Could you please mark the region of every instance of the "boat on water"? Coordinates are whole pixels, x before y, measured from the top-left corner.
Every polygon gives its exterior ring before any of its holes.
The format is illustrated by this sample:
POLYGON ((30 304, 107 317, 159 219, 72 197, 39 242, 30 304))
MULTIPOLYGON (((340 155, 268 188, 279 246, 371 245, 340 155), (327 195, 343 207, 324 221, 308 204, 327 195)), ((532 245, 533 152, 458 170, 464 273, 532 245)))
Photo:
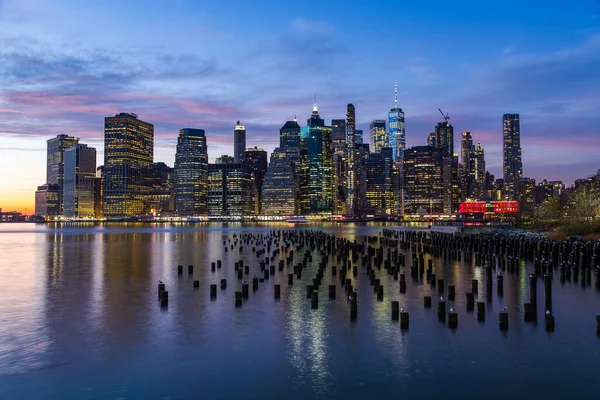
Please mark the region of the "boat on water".
POLYGON ((285 221, 291 223, 307 223, 308 221, 309 220, 305 217, 288 217, 290 218, 286 218, 285 221))

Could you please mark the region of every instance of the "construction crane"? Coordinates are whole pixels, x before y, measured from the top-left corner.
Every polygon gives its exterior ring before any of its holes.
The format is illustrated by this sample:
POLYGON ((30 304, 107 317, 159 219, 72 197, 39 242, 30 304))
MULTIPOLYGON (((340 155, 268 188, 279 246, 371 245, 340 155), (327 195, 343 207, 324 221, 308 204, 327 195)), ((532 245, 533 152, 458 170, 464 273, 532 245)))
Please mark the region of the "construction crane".
POLYGON ((440 108, 438 108, 439 112, 441 113, 444 118, 444 119, 447 124, 450 119, 449 115, 447 114, 449 113, 444 114, 440 108))

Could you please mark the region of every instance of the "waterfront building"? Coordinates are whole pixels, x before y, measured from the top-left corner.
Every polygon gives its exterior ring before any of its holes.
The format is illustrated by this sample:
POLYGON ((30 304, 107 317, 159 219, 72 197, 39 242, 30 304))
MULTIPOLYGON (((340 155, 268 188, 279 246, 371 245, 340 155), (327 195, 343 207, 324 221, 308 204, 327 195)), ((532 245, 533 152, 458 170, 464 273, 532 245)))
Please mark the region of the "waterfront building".
POLYGON ((104 139, 105 148, 104 161, 103 199, 104 215, 109 218, 133 216, 144 214, 149 211, 147 207, 147 196, 152 187, 152 179, 149 172, 153 161, 153 150, 154 126, 139 119, 135 113, 121 113, 111 117, 105 118, 104 139))
POLYGON ((435 145, 439 150, 442 156, 452 157, 454 153, 454 136, 453 127, 448 121, 447 117, 444 122, 439 122, 435 127, 435 145))
POLYGON ((64 151, 64 216, 68 218, 96 218, 95 190, 96 166, 96 149, 83 144, 78 143, 64 151))
POLYGON ((397 84, 395 85, 394 102, 394 107, 388 112, 388 127, 389 145, 393 151, 393 162, 397 161, 398 159, 402 159, 404 151, 406 147, 405 130, 405 115, 402 109, 398 107, 398 97, 397 84))
POLYGON ((519 114, 503 114, 503 161, 504 195, 504 200, 517 200, 517 196, 519 192, 518 184, 523 175, 523 170, 521 157, 520 134, 520 119, 519 114))
POLYGON ((357 210, 356 201, 356 171, 355 152, 357 140, 356 119, 356 112, 354 104, 348 103, 347 108, 346 121, 345 125, 346 129, 346 177, 346 213, 351 215, 355 214, 357 210))
POLYGON ((333 158, 332 162, 333 168, 333 172, 332 176, 333 180, 333 210, 334 214, 342 215, 346 213, 347 206, 346 202, 348 181, 347 172, 348 167, 346 138, 347 134, 345 119, 332 119, 332 146, 333 158))
POLYGON ((385 120, 373 120, 370 124, 370 149, 372 153, 376 153, 380 152, 383 147, 389 147, 389 138, 388 134, 386 130, 386 124, 385 120))
POLYGON ((150 214, 161 216, 170 215, 174 210, 174 168, 172 168, 163 162, 153 163, 151 168, 152 188, 149 193, 148 206, 150 214))
POLYGON ((254 208, 254 214, 258 216, 261 212, 262 198, 262 191, 266 173, 267 171, 267 152, 261 148, 253 147, 255 148, 248 148, 244 154, 244 162, 249 165, 252 175, 252 201, 254 208))
POLYGON ((246 130, 245 126, 241 125, 240 121, 238 120, 234 130, 234 162, 237 163, 243 162, 244 157, 244 153, 246 149, 246 130))
POLYGON ((355 151, 356 186, 356 197, 355 201, 356 205, 356 214, 365 214, 368 208, 367 191, 367 173, 366 164, 370 155, 369 144, 356 144, 355 151))
POLYGON ((79 138, 69 136, 65 134, 61 134, 51 139, 47 140, 47 152, 46 175, 46 183, 49 184, 58 185, 58 198, 59 210, 58 215, 62 215, 64 208, 64 201, 63 197, 64 191, 64 152, 75 145, 79 142, 79 138))
POLYGON ((266 174, 262 194, 262 214, 272 216, 291 216, 296 215, 296 188, 293 173, 292 164, 285 149, 278 147, 272 152, 269 165, 266 174))
POLYGON ((329 214, 333 213, 333 185, 332 128, 324 125, 324 121, 319 115, 317 106, 315 103, 311 116, 307 121, 307 126, 301 128, 301 136, 299 194, 301 215, 329 214))
POLYGON ((252 173, 250 167, 247 163, 218 163, 208 165, 208 216, 245 216, 254 214, 254 207, 252 203, 252 173))
POLYGON ((182 216, 206 215, 207 211, 208 175, 208 159, 206 138, 205 131, 201 129, 184 128, 179 131, 174 170, 174 200, 176 214, 182 216))
POLYGON ((37 187, 37 190, 35 194, 35 215, 43 217, 56 217, 60 215, 60 209, 59 198, 60 186, 57 184, 47 183, 37 187))
POLYGON ((367 207, 364 212, 371 215, 390 215, 395 214, 395 198, 392 185, 393 169, 393 148, 389 147, 383 147, 379 153, 372 153, 364 160, 363 167, 365 171, 366 184, 365 193, 367 207))
POLYGON ((442 156, 440 150, 429 146, 416 146, 406 150, 403 163, 405 200, 404 202, 405 214, 413 215, 418 214, 423 216, 428 215, 438 215, 444 213, 444 201, 449 196, 444 194, 444 181, 442 156))

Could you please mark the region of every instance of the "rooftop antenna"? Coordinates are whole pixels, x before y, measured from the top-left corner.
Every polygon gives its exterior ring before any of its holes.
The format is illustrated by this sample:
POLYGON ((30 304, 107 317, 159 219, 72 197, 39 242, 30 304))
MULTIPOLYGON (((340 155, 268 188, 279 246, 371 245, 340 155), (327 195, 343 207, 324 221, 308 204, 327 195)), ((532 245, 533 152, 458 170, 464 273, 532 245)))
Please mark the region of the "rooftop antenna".
POLYGON ((397 81, 395 82, 394 99, 394 108, 398 108, 398 96, 397 81))

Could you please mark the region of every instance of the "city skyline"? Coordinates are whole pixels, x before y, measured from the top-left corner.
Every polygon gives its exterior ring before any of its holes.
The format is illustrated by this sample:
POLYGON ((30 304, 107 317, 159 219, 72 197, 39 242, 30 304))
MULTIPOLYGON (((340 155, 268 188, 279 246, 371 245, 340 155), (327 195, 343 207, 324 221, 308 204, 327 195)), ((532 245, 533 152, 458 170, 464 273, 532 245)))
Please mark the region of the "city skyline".
POLYGON ((155 162, 162 161, 173 167, 178 130, 186 127, 206 130, 210 162, 222 154, 233 155, 233 128, 239 119, 247 128, 247 147, 260 146, 270 154, 279 142, 276 134, 284 122, 296 115, 301 122, 307 117, 316 92, 321 117, 328 121, 346 116, 346 103, 355 103, 357 128, 369 133, 369 122, 386 118, 394 103, 394 81, 398 82, 398 106, 405 112, 407 148, 424 144, 440 118, 438 107, 449 114, 455 131, 454 151, 459 152, 457 132, 470 131, 485 148, 488 170, 498 177, 502 175, 502 113, 520 113, 523 176, 573 183, 574 179, 592 175, 599 168, 594 155, 600 148, 597 133, 598 85, 595 68, 599 61, 598 2, 588 1, 579 9, 563 9, 558 16, 549 2, 520 7, 510 21, 496 22, 498 13, 511 8, 510 2, 473 9, 474 4, 440 5, 441 15, 428 22, 422 5, 403 5, 403 32, 383 27, 390 16, 381 15, 382 29, 373 30, 365 21, 370 14, 393 14, 398 4, 387 3, 369 7, 360 2, 349 8, 336 1, 304 9, 321 11, 315 14, 282 5, 269 6, 269 17, 279 21, 268 29, 263 27, 265 5, 238 5, 239 13, 223 16, 224 5, 158 7, 158 3, 139 3, 146 20, 135 22, 128 32, 99 33, 109 17, 114 23, 127 16, 111 12, 110 2, 104 11, 93 5, 74 11, 66 21, 59 16, 69 2, 52 3, 0 1, 0 22, 8 28, 0 34, 4 71, 0 77, 5 89, 0 95, 0 165, 5 171, 16 165, 19 176, 3 174, 0 180, 0 208, 32 213, 35 188, 44 182, 45 148, 39 143, 64 133, 98 149, 97 160, 103 160, 103 117, 125 111, 140 114, 140 118, 155 125, 155 162), (398 54, 389 54, 384 67, 370 62, 367 50, 387 49, 398 35, 403 35, 398 54), (171 29, 190 17, 184 14, 207 17, 201 28, 171 29), (344 18, 327 18, 334 11, 356 20, 352 30, 343 24, 344 18), (200 33, 198 44, 182 46, 177 39, 200 33), (472 38, 471 31, 483 29, 486 40, 472 38), (239 27, 235 33, 222 28, 224 20, 239 27), (443 67, 437 63, 441 51, 448 54, 443 67), (170 22, 155 26, 163 12, 170 22), (456 28, 451 33, 442 29, 451 22, 456 28), (321 62, 321 54, 329 54, 329 63, 321 62))

